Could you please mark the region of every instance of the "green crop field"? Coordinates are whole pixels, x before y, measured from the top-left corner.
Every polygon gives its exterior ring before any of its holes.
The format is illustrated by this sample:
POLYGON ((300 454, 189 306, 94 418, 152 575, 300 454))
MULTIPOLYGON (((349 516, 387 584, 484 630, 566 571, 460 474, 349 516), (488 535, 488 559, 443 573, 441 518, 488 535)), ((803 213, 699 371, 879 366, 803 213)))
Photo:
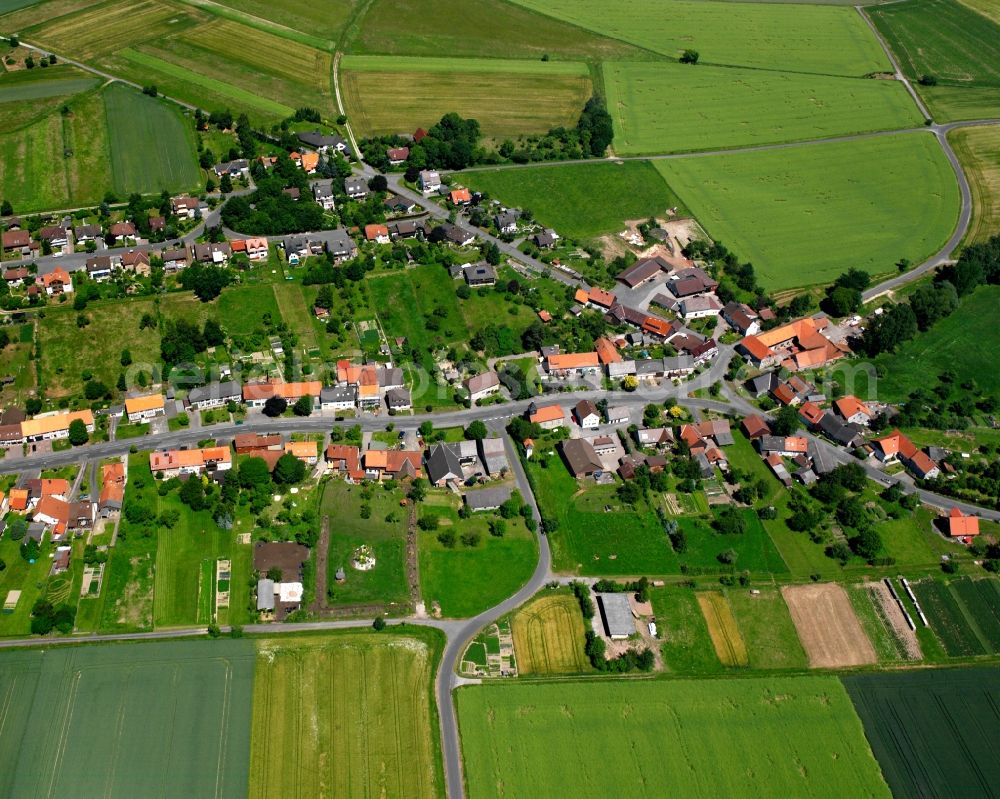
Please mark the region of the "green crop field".
POLYGON ((405 569, 406 528, 407 509, 399 506, 404 494, 398 490, 388 492, 379 488, 371 491, 368 501, 362 497, 363 488, 335 480, 324 484, 319 514, 330 517, 331 531, 328 559, 328 585, 333 592, 331 604, 374 603, 406 603, 409 595, 405 569), (371 547, 377 565, 371 571, 360 571, 351 567, 350 562, 353 553, 362 543, 371 547), (367 502, 371 508, 371 518, 361 519, 359 509, 367 502), (334 581, 337 568, 344 568, 346 579, 342 584, 334 581))
POLYGON ((72 97, 98 86, 98 80, 71 66, 59 65, 45 69, 24 70, 8 73, 0 73, 0 124, 4 132, 10 132, 29 125, 57 110, 72 97))
POLYGON ((4 14, 38 4, 41 0, 0 0, 0 14, 4 14))
POLYGON ((2 24, 3 30, 21 32, 30 27, 39 24, 40 19, 50 20, 63 15, 77 13, 81 10, 101 2, 101 0, 45 0, 38 2, 25 3, 20 0, 0 0, 0 10, 3 14, 2 24))
POLYGON ((111 164, 115 190, 122 195, 133 193, 157 193, 163 190, 176 191, 197 188, 201 175, 195 156, 194 135, 190 126, 173 106, 156 100, 122 84, 116 83, 106 87, 104 94, 112 159, 111 164), (150 158, 150 152, 156 152, 156 158, 150 158))
POLYGON ((666 209, 681 206, 680 200, 649 162, 624 162, 619 164, 584 164, 500 170, 480 170, 463 173, 463 179, 471 187, 485 192, 507 204, 530 209, 538 221, 554 228, 562 235, 578 238, 588 238, 623 230, 625 220, 645 219, 652 215, 665 215, 666 209))
POLYGON ((914 80, 925 74, 935 76, 938 86, 925 88, 917 86, 935 116, 943 120, 996 117, 1000 111, 1000 24, 977 13, 956 0, 907 0, 905 2, 870 8, 868 13, 895 53, 904 72, 914 80))
POLYGON ((380 796, 420 799, 442 795, 443 787, 438 751, 437 723, 431 688, 438 637, 425 634, 413 637, 368 632, 331 636, 287 636, 259 643, 253 694, 253 729, 251 738, 249 796, 262 798, 280 795, 356 797, 380 796))
POLYGON ((924 120, 901 82, 778 72, 764 70, 645 62, 604 64, 604 74, 608 104, 615 126, 614 152, 623 155, 647 154, 728 148, 920 126, 924 120), (664 108, 667 99, 672 109, 664 108))
POLYGON ((573 127, 593 90, 586 64, 574 62, 508 61, 498 59, 422 58, 347 56, 341 63, 341 77, 346 109, 359 135, 384 134, 430 127, 446 113, 453 112, 479 120, 484 135, 495 138, 545 132, 556 126, 573 127))
POLYGON ((1000 389, 1000 375, 994 370, 984 370, 981 365, 988 362, 1000 341, 1000 335, 993 314, 1000 300, 1000 286, 982 286, 963 299, 958 310, 939 322, 928 331, 919 333, 912 339, 901 345, 895 353, 880 355, 875 362, 885 367, 877 385, 879 399, 886 401, 904 400, 913 390, 926 386, 930 380, 946 370, 953 370, 959 382, 974 378, 981 389, 996 394, 1000 389))
MULTIPOLYGON (((359 4, 353 0, 339 0, 335 3, 316 3, 311 0, 283 0, 279 5, 265 0, 215 0, 218 4, 246 15, 250 15, 302 33, 313 35, 329 41, 336 41, 352 17, 359 4)), ((213 13, 224 13, 206 4, 213 13)), ((273 31, 279 35, 283 35, 279 28, 273 31)), ((197 4, 200 0, 189 0, 197 4)))
POLYGON ((1000 589, 1000 584, 993 578, 974 579, 967 577, 951 581, 949 588, 964 610, 978 636, 985 645, 988 652, 995 653, 1000 652, 1000 589))
POLYGON ((949 139, 962 164, 963 169, 969 181, 973 203, 973 214, 965 240, 966 243, 982 242, 1000 231, 1000 125, 959 129, 949 133, 949 139))
POLYGON ((625 0, 615 5, 615 13, 610 16, 606 5, 597 0, 517 0, 518 4, 670 57, 678 57, 684 49, 698 50, 702 63, 857 76, 890 69, 890 65, 877 41, 858 14, 851 8, 818 5, 798 6, 758 3, 737 4, 696 0, 675 0, 669 4, 653 3, 648 0, 625 0))
POLYGON ((658 160, 656 166, 714 239, 722 241, 742 258, 752 262, 760 280, 769 289, 787 289, 829 282, 851 266, 879 275, 894 271, 894 263, 904 257, 917 264, 942 246, 956 226, 959 207, 958 187, 952 169, 934 138, 924 132, 877 137, 859 141, 810 145, 770 151, 658 160))
POLYGON ((976 634, 955 596, 944 583, 931 579, 927 579, 913 584, 913 589, 930 623, 931 628, 940 640, 949 656, 972 656, 986 654, 987 650, 976 634))
POLYGON ((496 684, 459 688, 456 699, 462 735, 465 771, 470 799, 507 796, 557 797, 654 796, 712 797, 745 795, 751 785, 755 797, 789 797, 890 796, 853 708, 841 682, 829 676, 768 679, 631 681, 543 684, 496 684))
POLYGON ((962 0, 963 5, 971 8, 981 14, 1000 24, 1000 4, 995 0, 962 0))
POLYGON ((70 647, 0 653, 0 728, 6 732, 0 738, 0 794, 7 796, 185 796, 246 797, 250 750, 250 714, 254 659, 252 642, 225 640, 70 647))
POLYGON ((421 592, 425 602, 437 601, 445 617, 471 617, 493 606, 514 593, 529 580, 537 562, 537 544, 534 535, 528 531, 520 517, 506 520, 506 533, 501 537, 495 537, 488 532, 488 514, 478 512, 464 521, 457 516, 457 504, 451 495, 435 494, 421 507, 421 515, 437 515, 440 524, 439 531, 418 532, 421 592), (448 529, 452 530, 458 539, 453 547, 447 547, 437 539, 438 532, 448 529), (460 537, 467 533, 479 534, 479 542, 470 548, 461 542, 460 537))
POLYGON ((864 724, 865 732, 887 782, 896 796, 985 796, 993 794, 1000 778, 1000 764, 993 753, 993 745, 1000 731, 1000 673, 997 669, 963 669, 959 670, 931 670, 849 676, 844 678, 844 684, 864 724))
POLYGON ((351 53, 371 53, 439 57, 443 55, 454 56, 539 59, 547 53, 554 59, 595 60, 610 58, 642 58, 643 51, 622 41, 590 32, 501 0, 482 0, 462 6, 459 14, 452 0, 375 0, 368 7, 347 49, 351 53))

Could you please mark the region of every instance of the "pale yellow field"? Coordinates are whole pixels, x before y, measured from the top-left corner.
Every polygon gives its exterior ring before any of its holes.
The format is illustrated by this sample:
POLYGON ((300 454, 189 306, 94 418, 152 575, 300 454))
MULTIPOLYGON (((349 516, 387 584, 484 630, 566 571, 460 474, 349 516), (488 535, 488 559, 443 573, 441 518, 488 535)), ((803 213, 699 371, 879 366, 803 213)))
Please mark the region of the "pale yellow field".
POLYGON ((981 242, 1000 232, 1000 125, 960 129, 949 134, 951 142, 962 164, 969 181, 973 200, 973 214, 966 237, 966 243, 981 242))
POLYGON ((521 134, 544 133, 555 126, 574 126, 592 90, 590 78, 584 76, 492 73, 484 72, 415 72, 342 71, 342 90, 347 112, 359 134, 365 135, 411 132, 418 127, 430 128, 446 113, 454 111, 464 117, 477 119, 485 136, 495 138, 513 137, 521 134))
POLYGON ((728 666, 747 666, 749 662, 747 648, 727 599, 721 592, 699 592, 697 599, 707 624, 709 633, 720 662, 728 666))
POLYGON ((544 596, 532 602, 517 612, 511 624, 517 665, 519 674, 552 673, 570 673, 588 670, 589 665, 583 650, 585 627, 577 600, 572 596, 561 594, 550 596, 544 596))
POLYGON ((433 744, 432 714, 430 709, 431 651, 423 641, 389 635, 356 635, 286 637, 259 642, 253 694, 249 797, 273 797, 374 797, 416 799, 436 796, 440 772, 433 744))

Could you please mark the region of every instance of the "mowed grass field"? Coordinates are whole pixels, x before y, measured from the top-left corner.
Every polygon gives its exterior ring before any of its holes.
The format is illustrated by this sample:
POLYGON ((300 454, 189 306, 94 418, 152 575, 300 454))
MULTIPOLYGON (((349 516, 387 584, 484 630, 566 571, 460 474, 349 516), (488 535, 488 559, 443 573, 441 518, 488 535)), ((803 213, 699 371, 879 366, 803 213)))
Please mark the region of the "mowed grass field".
POLYGON ((597 0, 517 0, 518 4, 675 59, 687 48, 698 50, 702 64, 718 64, 825 74, 861 76, 869 73, 890 70, 888 59, 860 16, 851 8, 831 6, 717 2, 700 0, 675 0, 669 3, 651 3, 646 0, 623 0, 615 5, 614 14, 609 14, 607 5, 597 0))
POLYGON ((546 684, 495 684, 460 688, 456 698, 462 735, 465 771, 470 799, 506 796, 559 797, 660 796, 709 797, 752 795, 763 797, 830 797, 857 796, 886 797, 890 796, 843 685, 835 678, 788 677, 771 679, 628 681, 546 684))
POLYGON ((913 80, 927 73, 937 78, 938 85, 933 87, 916 86, 939 121, 997 116, 1000 111, 1000 23, 976 12, 956 0, 906 0, 906 2, 871 7, 867 12, 896 55, 902 69, 913 80))
POLYGON ((317 797, 395 797, 421 799, 442 795, 443 787, 438 753, 436 713, 430 696, 435 656, 428 634, 415 638, 368 632, 333 636, 288 637, 258 642, 253 704, 249 790, 250 799, 284 795, 317 797))
POLYGON ((575 62, 518 61, 490 59, 346 56, 341 63, 342 86, 347 113, 361 135, 384 134, 430 127, 446 113, 453 112, 479 121, 484 135, 495 138, 545 132, 556 126, 574 126, 593 89, 586 64, 575 62))
POLYGON ((1000 775, 1000 763, 994 755, 993 745, 1000 731, 1000 669, 973 669, 929 670, 849 676, 844 678, 844 684, 864 724, 864 729, 887 782, 895 796, 986 796, 995 794, 1000 775))
POLYGON ((0 653, 0 730, 0 796, 210 796, 235 799, 247 796, 254 648, 250 641, 224 640, 87 646, 0 653))
POLYGON ((751 69, 643 62, 639 63, 606 63, 603 69, 609 110, 613 116, 615 129, 614 149, 617 154, 633 155, 715 149, 818 138, 923 125, 923 118, 900 82, 751 69))
POLYGON ((973 212, 965 243, 981 242, 1000 232, 1000 125, 959 129, 949 132, 949 139, 961 162, 972 192, 973 212))
POLYGON ((590 664, 583 650, 585 628, 579 604, 575 597, 565 592, 554 595, 544 595, 532 601, 517 611, 512 618, 511 625, 518 673, 523 675, 534 674, 568 673, 590 671, 590 664))
POLYGON ((644 51, 623 41, 585 30, 502 0, 480 0, 459 6, 454 0, 374 0, 368 7, 346 49, 348 53, 408 55, 436 57, 446 56, 539 59, 547 53, 554 59, 581 60, 601 60, 611 58, 642 58, 644 51))
POLYGON ((722 241, 741 258, 753 263, 759 279, 767 289, 782 290, 829 282, 846 269, 856 267, 877 275, 889 273, 901 257, 917 264, 939 249, 954 230, 960 205, 957 183, 950 165, 933 137, 922 132, 767 151, 660 160, 654 164, 714 239, 722 241))
POLYGON ((631 162, 529 167, 522 169, 468 171, 463 174, 463 180, 471 187, 488 193, 506 204, 530 209, 538 221, 554 228, 562 235, 577 238, 590 238, 624 229, 625 220, 646 219, 652 215, 664 215, 668 208, 680 207, 683 216, 682 203, 650 162, 631 162))
POLYGON ((122 195, 138 192, 144 194, 197 188, 201 175, 195 156, 194 135, 190 126, 173 106, 156 100, 120 83, 113 83, 104 89, 104 98, 110 142, 113 183, 116 191, 122 195))
POLYGON ((338 0, 334 3, 317 3, 312 0, 283 0, 279 5, 265 0, 215 0, 221 5, 243 14, 256 17, 296 31, 331 41, 336 41, 356 10, 358 3, 354 0, 338 0))
POLYGON ((925 332, 920 333, 899 347, 896 352, 879 356, 875 362, 885 367, 883 376, 878 378, 877 388, 879 401, 902 401, 915 389, 925 387, 943 371, 952 370, 959 381, 974 379, 980 388, 995 394, 1000 392, 1000 374, 991 369, 983 369, 983 363, 990 363, 1000 339, 994 313, 1000 301, 1000 286, 982 286, 963 299, 959 309, 925 332))
POLYGON ((0 72, 0 123, 3 131, 11 131, 29 124, 56 110, 70 98, 98 86, 98 79, 70 66, 58 65, 45 69, 22 70, 6 73, 0 72))

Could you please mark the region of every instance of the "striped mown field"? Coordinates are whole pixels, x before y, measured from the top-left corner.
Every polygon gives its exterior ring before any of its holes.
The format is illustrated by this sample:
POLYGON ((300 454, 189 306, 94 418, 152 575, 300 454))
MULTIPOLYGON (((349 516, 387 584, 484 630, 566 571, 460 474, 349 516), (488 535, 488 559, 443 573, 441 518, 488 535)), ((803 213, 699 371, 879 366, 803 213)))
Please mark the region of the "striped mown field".
POLYGON ((587 671, 591 668, 583 650, 585 628, 578 602, 573 596, 566 594, 544 595, 519 610, 514 616, 511 624, 518 670, 518 674, 553 673, 567 673, 587 671))

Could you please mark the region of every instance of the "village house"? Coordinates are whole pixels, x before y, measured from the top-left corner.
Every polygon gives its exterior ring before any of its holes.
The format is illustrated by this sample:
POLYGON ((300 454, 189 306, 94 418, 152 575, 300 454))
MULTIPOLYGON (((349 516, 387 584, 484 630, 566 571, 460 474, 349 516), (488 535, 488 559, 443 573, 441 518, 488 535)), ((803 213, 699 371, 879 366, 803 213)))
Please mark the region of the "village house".
POLYGON ((38 233, 39 241, 47 244, 54 250, 64 248, 70 241, 70 235, 66 228, 59 225, 41 227, 38 233))
POLYGON ((318 381, 292 382, 288 383, 276 380, 266 382, 250 383, 243 385, 243 399, 249 408, 263 408, 270 397, 279 397, 285 399, 290 405, 304 396, 313 397, 314 403, 320 396, 322 389, 322 384, 318 381))
POLYGON ((492 265, 485 262, 476 263, 468 265, 463 271, 463 275, 466 282, 470 287, 477 288, 495 286, 497 278, 496 271, 492 265))
POLYGON ((124 462, 116 461, 112 463, 101 465, 101 489, 98 502, 98 512, 102 518, 107 518, 121 511, 127 477, 124 462))
POLYGON ((23 285, 24 281, 29 278, 30 273, 27 267, 15 267, 6 269, 3 274, 4 280, 8 283, 9 287, 19 287, 23 285))
POLYGON ((188 408, 198 411, 224 407, 230 402, 242 402, 242 384, 237 380, 223 382, 212 382, 203 386, 193 388, 189 391, 185 400, 185 404, 188 408))
POLYGON ((449 223, 444 223, 440 226, 446 241, 456 246, 463 247, 471 245, 476 240, 476 234, 457 225, 449 223))
POLYGON ((485 438, 478 440, 477 445, 479 457, 487 472, 492 477, 500 476, 509 470, 509 463, 507 459, 505 444, 503 438, 485 438))
POLYGON ((980 532, 979 525, 979 519, 975 516, 963 514, 959 508, 953 507, 950 511, 944 522, 947 535, 951 538, 963 540, 965 543, 969 543, 973 537, 978 536, 980 532))
POLYGON ((318 131, 303 132, 297 133, 297 138, 305 145, 323 154, 335 153, 347 158, 351 157, 350 145, 339 135, 322 133, 318 131))
POLYGON ((19 251, 22 256, 28 256, 32 249, 38 249, 38 243, 33 241, 28 230, 8 230, 3 232, 2 237, 2 245, 4 251, 19 251))
POLYGON ((604 467, 591 443, 585 439, 569 439, 561 442, 560 451, 568 469, 574 477, 579 478, 591 476, 597 472, 602 471, 604 467))
POLYGON ((494 225, 500 235, 514 235, 517 231, 518 214, 511 210, 505 210, 498 214, 494 215, 494 225))
POLYGON ((364 233, 366 241, 373 242, 380 244, 386 244, 390 243, 389 231, 386 225, 380 224, 367 224, 364 229, 364 233))
POLYGON ((318 181, 312 184, 311 188, 314 201, 320 205, 326 211, 331 211, 335 209, 335 193, 332 185, 332 181, 318 181))
POLYGON ((172 272, 185 268, 189 262, 189 255, 186 248, 177 248, 173 249, 164 249, 162 256, 165 271, 172 272))
POLYGON ((681 299, 704 293, 714 292, 719 283, 699 267, 689 267, 671 272, 666 283, 666 288, 674 297, 681 299))
POLYGON ((232 161, 222 162, 214 166, 213 170, 218 178, 227 175, 233 180, 243 177, 249 178, 249 163, 247 159, 237 159, 232 161))
POLYGON ((770 427, 766 419, 762 415, 756 414, 745 416, 741 423, 741 427, 748 438, 752 441, 766 435, 770 435, 771 431, 770 427))
POLYGON ((338 228, 331 231, 325 231, 315 236, 321 236, 325 244, 326 251, 334 258, 335 262, 339 262, 357 257, 358 252, 357 245, 345 228, 338 228))
POLYGON ((331 443, 326 449, 324 455, 328 470, 336 474, 343 475, 352 482, 359 482, 365 479, 365 473, 360 464, 360 451, 358 447, 348 445, 331 443))
POLYGON ((387 479, 394 480, 415 479, 423 477, 422 460, 422 452, 414 450, 381 450, 369 449, 363 453, 363 466, 366 478, 377 480, 387 479))
POLYGON ((861 425, 867 427, 870 423, 874 415, 870 408, 856 397, 852 395, 848 395, 834 401, 833 406, 839 417, 847 423, 861 425))
POLYGON ((641 447, 651 447, 659 449, 663 449, 671 447, 675 441, 672 431, 668 428, 640 428, 635 431, 635 437, 637 444, 641 447))
POLYGON ((863 440, 862 433, 863 427, 854 423, 846 423, 834 414, 828 412, 820 419, 818 427, 821 432, 836 443, 844 447, 853 448, 860 446, 863 440))
POLYGON ((665 273, 670 271, 670 264, 660 256, 639 260, 635 263, 618 274, 615 278, 630 288, 635 288, 665 273))
POLYGON ((137 232, 134 223, 127 221, 123 221, 111 224, 109 231, 109 235, 113 237, 116 242, 122 243, 128 239, 135 239, 137 232))
POLYGON ((44 274, 36 276, 36 286, 42 287, 48 296, 56 296, 73 291, 73 282, 68 272, 60 267, 58 267, 44 274))
POLYGON ((320 409, 326 411, 348 410, 355 407, 357 403, 357 387, 352 385, 339 385, 331 387, 322 387, 320 397, 320 409))
POLYGON ((269 252, 269 244, 267 239, 263 237, 255 237, 246 239, 244 243, 247 256, 251 261, 267 260, 269 252))
POLYGON ((155 417, 164 415, 165 411, 164 399, 162 395, 157 394, 126 398, 124 403, 128 421, 132 423, 138 423, 155 417))
POLYGON ((808 440, 802 437, 787 437, 768 435, 764 435, 755 440, 760 453, 765 456, 773 453, 783 457, 793 458, 799 455, 805 455, 808 451, 808 440))
POLYGON ((73 231, 74 240, 78 243, 85 243, 90 241, 94 241, 103 236, 103 230, 100 225, 92 224, 85 224, 74 226, 73 231))
POLYGON ((234 437, 233 446, 237 455, 254 455, 261 451, 283 451, 283 438, 277 434, 239 433, 234 437))
POLYGON ((449 192, 449 201, 452 206, 459 207, 465 206, 470 204, 472 200, 472 196, 470 192, 467 188, 459 188, 449 192))
POLYGON ((498 375, 495 371, 491 370, 471 377, 464 381, 464 385, 469 394, 470 403, 474 404, 483 399, 500 391, 500 383, 498 375))
POLYGON ((552 355, 545 359, 545 371, 540 375, 544 378, 557 378, 562 379, 584 377, 599 374, 601 370, 598 354, 594 352, 557 354, 552 355))
POLYGON ((230 470, 232 463, 232 457, 229 447, 218 446, 199 449, 181 449, 157 451, 152 452, 149 457, 150 469, 155 476, 162 474, 163 479, 205 473, 211 473, 230 470))
POLYGON ((120 261, 116 263, 111 256, 101 255, 103 256, 93 256, 87 259, 85 263, 85 269, 90 280, 97 282, 103 282, 110 279, 115 268, 119 265, 120 261))
POLYGON ((318 462, 319 454, 319 445, 315 440, 308 441, 292 441, 285 444, 284 453, 292 455, 307 465, 312 466, 318 462))
POLYGON ((123 270, 131 272, 141 276, 149 276, 151 272, 151 264, 149 256, 147 252, 143 250, 132 250, 121 255, 120 263, 123 270))
POLYGON ((73 502, 54 496, 46 496, 41 498, 32 512, 32 522, 44 524, 52 529, 52 540, 61 540, 67 533, 92 529, 96 516, 96 504, 88 501, 73 502))
POLYGON ((357 200, 363 199, 367 197, 369 193, 367 181, 362 177, 353 176, 349 177, 344 180, 344 192, 349 198, 357 200))
POLYGON ((578 425, 582 428, 587 429, 591 429, 599 427, 601 423, 601 418, 597 408, 593 402, 589 400, 581 400, 574 408, 573 413, 578 425))
POLYGON ((393 194, 389 194, 383 202, 384 206, 388 212, 397 214, 408 213, 416 210, 416 204, 410 200, 399 195, 393 194))
POLYGON ((506 485, 499 487, 487 488, 466 492, 463 498, 466 505, 471 512, 497 511, 503 504, 509 500, 512 494, 512 489, 506 485))
POLYGON ((182 219, 194 220, 197 217, 200 201, 196 198, 184 195, 170 198, 171 213, 182 219))
POLYGON ((551 228, 547 228, 541 232, 534 235, 532 239, 533 243, 540 249, 551 249, 561 238, 557 232, 551 228))
POLYGON ((614 425, 623 424, 629 424, 631 415, 630 409, 626 406, 609 406, 606 409, 606 423, 614 425))
POLYGON ((528 421, 532 423, 537 424, 543 429, 552 430, 561 427, 566 426, 566 419, 565 412, 562 407, 557 404, 536 407, 533 402, 528 409, 528 421))
POLYGON ((829 319, 821 316, 801 319, 755 335, 748 335, 737 344, 737 352, 746 357, 754 368, 763 368, 780 363, 782 367, 792 371, 816 368, 843 357, 850 352, 846 344, 828 339, 822 331, 829 327, 829 319))
POLYGON ((940 475, 940 467, 927 454, 917 448, 909 438, 896 429, 886 436, 872 441, 873 451, 876 457, 885 465, 900 461, 917 479, 932 479, 940 475))
POLYGON ((423 195, 427 196, 436 192, 441 188, 441 181, 439 173, 433 170, 422 170, 419 175, 418 182, 423 195))
POLYGON ((39 416, 21 423, 23 437, 28 443, 46 440, 54 440, 68 437, 69 425, 74 421, 79 420, 83 422, 88 432, 93 433, 95 428, 94 415, 89 409, 80 411, 62 412, 39 416))
POLYGON ((682 299, 677 302, 674 309, 677 314, 686 321, 702 318, 717 317, 722 310, 722 305, 714 295, 700 295, 682 299))
POLYGON ((398 166, 406 162, 409 156, 410 151, 408 147, 396 147, 387 149, 387 153, 386 153, 390 166, 398 166))
POLYGON ((201 263, 208 263, 218 265, 222 265, 227 262, 232 252, 232 249, 229 242, 213 242, 211 243, 197 243, 193 245, 193 251, 195 260, 201 263))
POLYGON ((384 397, 387 409, 392 412, 398 412, 412 409, 412 396, 409 389, 401 387, 396 387, 386 391, 384 397))
POLYGON ((742 303, 731 302, 724 306, 722 313, 725 320, 733 330, 744 336, 756 335, 760 330, 760 323, 758 314, 750 307, 742 303))

